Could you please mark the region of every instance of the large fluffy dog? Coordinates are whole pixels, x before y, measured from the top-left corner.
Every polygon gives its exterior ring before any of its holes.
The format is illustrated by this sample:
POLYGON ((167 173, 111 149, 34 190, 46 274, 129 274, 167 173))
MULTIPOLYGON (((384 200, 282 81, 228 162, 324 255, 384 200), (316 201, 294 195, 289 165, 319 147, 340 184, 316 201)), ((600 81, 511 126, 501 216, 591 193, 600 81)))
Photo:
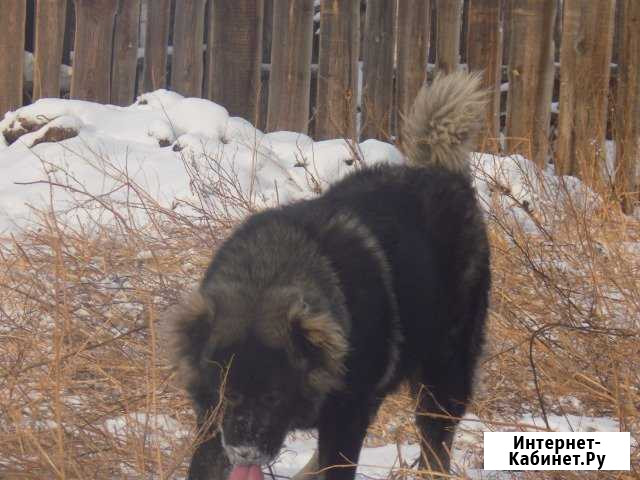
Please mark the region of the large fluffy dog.
POLYGON ((353 479, 356 468, 343 465, 357 462, 368 425, 384 397, 406 379, 416 396, 419 413, 416 419, 424 443, 421 466, 444 472, 449 468, 448 454, 456 422, 470 396, 474 367, 482 345, 490 279, 488 244, 483 219, 472 188, 467 155, 482 120, 483 98, 477 77, 458 73, 440 77, 420 91, 405 131, 409 165, 366 167, 341 181, 315 199, 261 212, 248 218, 217 251, 196 293, 172 314, 177 365, 195 405, 200 423, 204 425, 207 411, 217 405, 221 394, 225 398, 223 419, 194 454, 189 472, 192 479, 261 480, 261 467, 277 455, 288 432, 294 429, 318 428, 317 468, 326 479, 353 479))

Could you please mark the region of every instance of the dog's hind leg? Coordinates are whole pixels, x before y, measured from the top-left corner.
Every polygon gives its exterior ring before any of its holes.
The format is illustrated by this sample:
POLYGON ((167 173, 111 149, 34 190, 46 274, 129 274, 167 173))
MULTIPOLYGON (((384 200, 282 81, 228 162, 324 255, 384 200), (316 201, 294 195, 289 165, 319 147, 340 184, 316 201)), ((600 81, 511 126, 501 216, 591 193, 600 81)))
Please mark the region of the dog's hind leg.
POLYGON ((411 388, 416 400, 416 425, 420 436, 422 453, 419 464, 419 469, 431 472, 427 478, 446 478, 441 473, 449 474, 451 448, 456 426, 459 418, 463 416, 470 393, 471 387, 471 381, 465 373, 452 368, 451 364, 438 367, 432 364, 429 367, 429 374, 418 375, 411 383, 411 388))

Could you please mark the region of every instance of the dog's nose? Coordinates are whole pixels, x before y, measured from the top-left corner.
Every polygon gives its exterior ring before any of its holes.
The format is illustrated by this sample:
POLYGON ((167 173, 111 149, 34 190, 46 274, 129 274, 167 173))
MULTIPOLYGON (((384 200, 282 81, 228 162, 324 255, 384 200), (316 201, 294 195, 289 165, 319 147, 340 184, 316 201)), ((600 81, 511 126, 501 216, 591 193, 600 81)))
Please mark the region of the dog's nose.
POLYGON ((247 460, 251 459, 254 455, 253 454, 253 449, 252 449, 248 447, 236 447, 236 454, 240 457, 247 460))
POLYGON ((255 447, 245 446, 238 446, 226 445, 227 454, 231 462, 235 464, 260 464, 264 462, 265 455, 255 447))

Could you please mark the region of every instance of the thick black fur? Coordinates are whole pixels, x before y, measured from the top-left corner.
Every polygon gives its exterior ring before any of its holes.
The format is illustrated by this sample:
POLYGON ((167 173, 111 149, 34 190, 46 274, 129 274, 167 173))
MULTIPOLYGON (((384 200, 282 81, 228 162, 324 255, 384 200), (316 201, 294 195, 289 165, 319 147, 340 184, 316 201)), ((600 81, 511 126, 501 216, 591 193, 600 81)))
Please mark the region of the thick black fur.
MULTIPOLYGON (((178 321, 179 355, 189 373, 187 383, 202 425, 207 411, 217 406, 223 385, 227 402, 220 432, 198 447, 191 464, 190 478, 222 480, 229 471, 229 457, 233 463, 263 464, 276 456, 288 431, 300 428, 318 428, 319 439, 318 469, 357 462, 368 426, 385 396, 407 379, 418 401, 417 425, 424 441, 421 466, 444 472, 449 470, 449 454, 454 428, 471 395, 475 365, 481 350, 490 283, 489 250, 485 226, 467 171, 426 163, 422 166, 380 166, 362 169, 334 185, 323 196, 255 214, 242 224, 215 254, 198 291, 206 308, 178 321), (422 413, 446 414, 453 418, 427 416, 422 413)), ((327 479, 353 479, 356 467, 326 469, 322 475, 327 479)))
MULTIPOLYGON (((434 168, 381 166, 357 172, 331 188, 323 197, 254 215, 227 241, 216 258, 234 255, 235 244, 248 237, 267 239, 274 235, 270 230, 298 232, 304 242, 313 242, 319 253, 327 258, 338 277, 350 317, 349 350, 345 363, 345 389, 328 395, 313 419, 290 422, 283 418, 273 423, 294 428, 317 427, 319 433, 320 467, 356 462, 367 427, 382 399, 404 379, 409 379, 416 394, 420 394, 420 411, 427 413, 444 413, 456 417, 462 415, 471 392, 474 366, 481 349, 490 278, 488 245, 484 227, 471 186, 465 175, 434 168), (332 218, 345 213, 356 218, 374 234, 389 260, 403 337, 399 364, 392 381, 381 391, 375 388, 386 367, 390 349, 392 305, 395 300, 385 294, 379 266, 348 231, 345 235, 336 227, 328 234, 325 228, 332 218)), ((230 383, 246 395, 259 399, 266 392, 278 392, 287 398, 298 395, 297 388, 304 380, 288 377, 287 360, 282 352, 267 349, 248 339, 242 347, 235 346, 236 357, 231 362, 230 375, 240 377, 230 383), (235 361, 245 363, 234 368, 235 361)), ((428 458, 435 469, 440 461, 446 466, 453 428, 456 422, 417 415, 417 421, 423 436, 434 451, 428 458)), ((218 392, 205 384, 205 392, 192 392, 201 412, 217 404, 218 392)), ((304 417, 308 410, 304 399, 299 398, 286 405, 281 417, 304 417), (303 409, 296 413, 296 405, 303 409)), ((327 471, 326 478, 353 478, 353 468, 340 468, 327 471)), ((305 264, 295 246, 289 245, 285 254, 292 263, 305 264)), ((191 478, 208 478, 209 466, 194 467, 191 478)), ((216 281, 217 264, 214 260, 202 284, 216 281)), ((221 365, 229 360, 233 352, 217 351, 221 365)), ((209 333, 204 327, 195 338, 205 341, 209 333)), ((253 410, 274 408, 272 397, 268 403, 253 410)), ((272 247, 265 245, 261 255, 268 255, 272 247)), ((286 276, 289 267, 283 266, 281 273, 286 276)), ((218 447, 214 456, 224 454, 218 447)))

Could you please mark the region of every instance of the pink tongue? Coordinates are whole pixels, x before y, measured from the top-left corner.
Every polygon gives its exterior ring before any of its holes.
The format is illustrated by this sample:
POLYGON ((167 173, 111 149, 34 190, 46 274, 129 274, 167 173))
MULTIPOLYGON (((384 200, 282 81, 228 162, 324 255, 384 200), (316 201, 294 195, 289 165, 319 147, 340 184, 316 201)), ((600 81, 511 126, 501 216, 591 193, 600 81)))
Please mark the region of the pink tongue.
POLYGON ((259 465, 238 465, 233 467, 232 471, 229 475, 228 480, 264 480, 264 476, 261 469, 259 465))

